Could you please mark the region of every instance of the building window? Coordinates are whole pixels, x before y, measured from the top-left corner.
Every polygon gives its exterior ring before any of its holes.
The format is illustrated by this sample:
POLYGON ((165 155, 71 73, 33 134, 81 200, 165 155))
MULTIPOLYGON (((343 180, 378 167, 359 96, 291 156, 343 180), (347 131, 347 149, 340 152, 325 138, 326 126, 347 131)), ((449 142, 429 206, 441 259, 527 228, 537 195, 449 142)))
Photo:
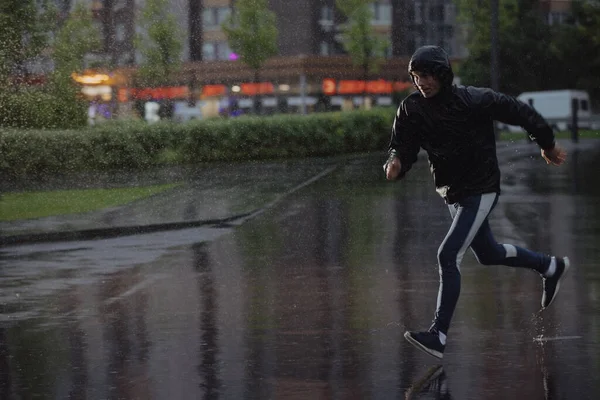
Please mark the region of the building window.
POLYGON ((552 12, 548 13, 548 24, 552 25, 557 24, 562 24, 566 22, 567 18, 567 13, 561 12, 552 12))
POLYGON ((319 23, 321 27, 324 32, 329 32, 333 29, 334 23, 333 8, 328 6, 322 6, 321 11, 319 23))
POLYGON ((217 42, 205 42, 203 45, 203 60, 207 61, 222 60, 228 60, 232 52, 227 42, 223 41, 217 42))
POLYGON ((213 29, 218 27, 215 8, 210 8, 204 9, 203 14, 203 19, 204 27, 209 29, 213 29))
POLYGON ((392 13, 391 4, 384 3, 377 1, 370 4, 369 6, 373 15, 373 23, 380 25, 390 25, 392 19, 391 15, 392 13))
POLYGON ((231 9, 228 7, 220 7, 216 9, 216 19, 217 23, 219 26, 225 22, 231 13, 231 9))
POLYGON ((203 11, 203 24, 204 28, 211 28, 216 26, 216 20, 214 12, 214 8, 205 8, 203 11))
POLYGON ((126 27, 124 23, 120 23, 116 25, 115 30, 115 37, 117 42, 121 42, 125 41, 126 35, 126 27))
POLYGON ((228 60, 231 53, 231 50, 227 42, 219 42, 217 43, 216 44, 217 52, 216 52, 218 61, 219 60, 228 60))
POLYGON ((203 10, 203 25, 205 29, 219 29, 221 25, 225 22, 231 13, 230 7, 208 7, 203 10))
POLYGON ((330 55, 330 46, 328 42, 322 41, 320 44, 320 55, 321 55, 325 56, 330 55))
POLYGON ((215 60, 216 58, 216 47, 214 43, 208 42, 203 44, 202 51, 203 60, 210 61, 215 60))
POLYGON ((321 21, 324 21, 333 22, 333 8, 329 6, 323 6, 321 9, 321 21))

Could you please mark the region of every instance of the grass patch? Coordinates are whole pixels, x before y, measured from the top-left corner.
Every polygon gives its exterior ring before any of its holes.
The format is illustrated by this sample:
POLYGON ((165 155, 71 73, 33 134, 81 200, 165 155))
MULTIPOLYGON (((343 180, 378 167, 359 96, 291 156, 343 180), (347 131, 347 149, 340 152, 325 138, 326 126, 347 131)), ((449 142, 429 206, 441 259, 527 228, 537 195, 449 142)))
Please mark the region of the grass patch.
POLYGON ((157 185, 142 187, 99 189, 68 190, 54 191, 9 193, 0 196, 0 221, 9 221, 38 218, 59 215, 87 212, 126 204, 173 188, 180 185, 177 183, 173 184, 157 185))

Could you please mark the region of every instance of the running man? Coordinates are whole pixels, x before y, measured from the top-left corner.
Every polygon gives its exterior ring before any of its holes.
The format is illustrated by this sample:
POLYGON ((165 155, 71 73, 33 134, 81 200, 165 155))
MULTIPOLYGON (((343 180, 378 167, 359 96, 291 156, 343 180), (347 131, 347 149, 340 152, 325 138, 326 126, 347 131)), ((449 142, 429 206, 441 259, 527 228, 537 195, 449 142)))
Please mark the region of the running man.
POLYGON ((493 123, 497 121, 523 127, 541 149, 541 154, 548 164, 559 166, 566 160, 566 152, 556 144, 552 128, 533 108, 511 97, 487 88, 466 87, 453 85, 454 75, 446 52, 438 46, 425 46, 416 50, 409 63, 409 73, 417 91, 405 98, 399 106, 393 125, 387 161, 384 166, 387 180, 402 179, 417 159, 418 153, 422 147, 427 153, 436 189, 448 205, 453 222, 437 253, 440 277, 437 305, 432 326, 424 332, 408 331, 404 336, 414 346, 439 359, 443 357, 450 323, 459 297, 461 285, 460 265, 466 250, 470 247, 481 265, 502 265, 532 269, 541 274, 543 282, 542 309, 547 308, 556 297, 561 281, 569 267, 569 258, 549 256, 509 244, 497 244, 490 228, 488 216, 496 204, 500 193, 500 172, 498 164, 493 123))

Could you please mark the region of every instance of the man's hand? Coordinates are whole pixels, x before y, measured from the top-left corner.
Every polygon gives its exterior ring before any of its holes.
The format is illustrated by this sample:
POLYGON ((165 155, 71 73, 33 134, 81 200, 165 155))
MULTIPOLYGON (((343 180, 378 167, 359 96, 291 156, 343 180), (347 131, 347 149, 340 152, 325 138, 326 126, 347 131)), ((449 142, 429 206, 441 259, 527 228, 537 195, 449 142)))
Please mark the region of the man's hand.
POLYGON ((557 166, 561 165, 566 159, 566 151, 557 145, 553 149, 547 150, 542 149, 541 152, 542 157, 546 160, 547 164, 551 164, 557 166))
POLYGON ((401 165, 400 160, 399 158, 395 156, 388 160, 384 166, 384 170, 386 174, 386 179, 389 180, 395 180, 398 176, 401 170, 401 165))

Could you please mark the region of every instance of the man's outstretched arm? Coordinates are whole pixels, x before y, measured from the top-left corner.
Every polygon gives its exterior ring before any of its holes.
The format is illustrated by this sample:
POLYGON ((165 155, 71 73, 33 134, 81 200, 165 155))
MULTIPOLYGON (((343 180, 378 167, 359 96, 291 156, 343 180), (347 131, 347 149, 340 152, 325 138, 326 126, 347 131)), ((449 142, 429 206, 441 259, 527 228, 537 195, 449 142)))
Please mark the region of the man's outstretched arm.
POLYGON ((488 111, 493 119, 513 125, 518 125, 524 128, 528 133, 531 139, 537 142, 541 149, 541 154, 548 164, 558 166, 564 163, 566 159, 566 151, 556 143, 554 134, 552 129, 542 116, 532 107, 524 103, 513 97, 487 89, 473 89, 473 98, 479 102, 480 106, 488 111))

